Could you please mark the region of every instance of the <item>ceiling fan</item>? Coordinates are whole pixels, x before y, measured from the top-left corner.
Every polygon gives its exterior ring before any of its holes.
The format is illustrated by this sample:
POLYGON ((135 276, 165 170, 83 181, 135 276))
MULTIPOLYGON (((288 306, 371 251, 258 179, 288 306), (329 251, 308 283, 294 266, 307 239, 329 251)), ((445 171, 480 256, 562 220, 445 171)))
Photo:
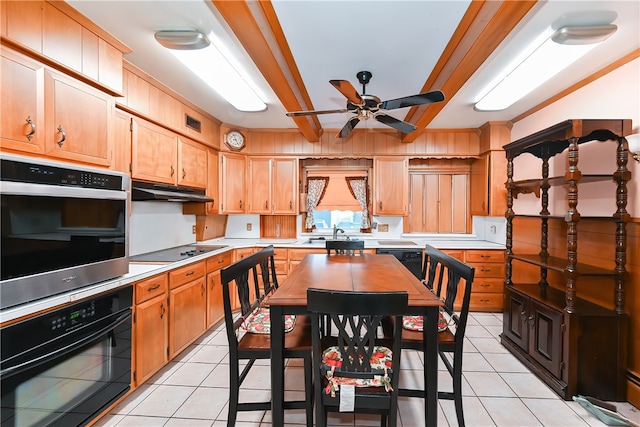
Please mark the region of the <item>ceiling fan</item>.
POLYGON ((362 84, 362 94, 359 94, 350 82, 345 80, 329 80, 332 85, 347 98, 346 108, 333 110, 318 110, 291 112, 285 114, 290 117, 324 114, 352 112, 357 114, 348 121, 336 136, 338 138, 346 138, 360 121, 373 118, 377 121, 407 134, 415 130, 416 126, 386 114, 382 111, 440 102, 444 100, 444 94, 440 91, 427 92, 385 101, 373 95, 366 94, 366 86, 372 77, 372 73, 368 71, 360 71, 356 75, 360 84, 362 84))

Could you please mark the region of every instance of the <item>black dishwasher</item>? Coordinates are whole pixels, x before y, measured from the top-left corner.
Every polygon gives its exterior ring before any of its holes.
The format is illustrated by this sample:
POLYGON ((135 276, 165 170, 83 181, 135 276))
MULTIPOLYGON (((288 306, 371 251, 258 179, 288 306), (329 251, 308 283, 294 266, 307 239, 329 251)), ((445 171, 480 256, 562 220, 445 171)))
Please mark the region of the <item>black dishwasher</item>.
POLYGON ((377 249, 376 252, 378 254, 389 254, 393 255, 410 271, 419 279, 422 279, 422 251, 414 249, 377 249))

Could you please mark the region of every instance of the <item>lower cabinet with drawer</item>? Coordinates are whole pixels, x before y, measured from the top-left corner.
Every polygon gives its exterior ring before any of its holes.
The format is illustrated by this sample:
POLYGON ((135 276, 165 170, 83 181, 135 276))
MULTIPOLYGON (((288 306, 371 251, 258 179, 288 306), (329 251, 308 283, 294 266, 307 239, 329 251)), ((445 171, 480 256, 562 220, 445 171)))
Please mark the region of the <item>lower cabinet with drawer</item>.
POLYGON ((134 284, 135 299, 136 303, 134 321, 134 360, 133 364, 134 378, 134 388, 142 384, 168 362, 169 318, 167 299, 168 285, 168 275, 164 273, 139 281, 134 284))
POLYGON ((466 250, 464 262, 476 268, 471 296, 470 311, 498 312, 502 312, 504 300, 505 258, 505 252, 502 250, 466 250))
POLYGON ((169 357, 172 358, 184 349, 202 334, 206 328, 206 261, 200 261, 176 269, 169 272, 169 357))
POLYGON ((211 257, 206 260, 207 271, 206 312, 206 328, 208 329, 224 317, 223 297, 220 274, 221 269, 231 264, 232 260, 232 252, 230 251, 211 257))

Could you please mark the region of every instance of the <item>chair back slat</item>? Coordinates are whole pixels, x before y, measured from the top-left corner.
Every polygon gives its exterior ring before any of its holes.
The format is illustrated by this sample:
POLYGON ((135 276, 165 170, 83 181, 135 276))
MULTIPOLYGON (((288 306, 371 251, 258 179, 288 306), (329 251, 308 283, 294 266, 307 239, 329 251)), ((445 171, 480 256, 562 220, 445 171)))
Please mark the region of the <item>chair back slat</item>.
POLYGON ((362 255, 364 248, 364 240, 326 240, 325 247, 328 255, 334 254, 341 255, 354 255, 358 254, 362 255))

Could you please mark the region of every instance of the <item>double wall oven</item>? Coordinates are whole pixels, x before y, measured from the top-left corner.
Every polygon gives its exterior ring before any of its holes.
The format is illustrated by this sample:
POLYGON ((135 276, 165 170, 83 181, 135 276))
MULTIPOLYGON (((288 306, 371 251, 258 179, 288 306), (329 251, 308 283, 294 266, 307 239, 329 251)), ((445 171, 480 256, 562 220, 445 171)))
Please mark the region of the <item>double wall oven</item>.
MULTIPOLYGON (((126 274, 129 267, 128 241, 129 213, 129 176, 115 172, 2 154, 0 158, 1 236, 0 316, 10 310, 21 310, 31 302, 66 293, 126 274)), ((27 315, 15 322, 6 322, 0 330, 1 426, 60 426, 85 425, 128 390, 131 382, 132 287, 128 285, 35 315, 27 315)))

